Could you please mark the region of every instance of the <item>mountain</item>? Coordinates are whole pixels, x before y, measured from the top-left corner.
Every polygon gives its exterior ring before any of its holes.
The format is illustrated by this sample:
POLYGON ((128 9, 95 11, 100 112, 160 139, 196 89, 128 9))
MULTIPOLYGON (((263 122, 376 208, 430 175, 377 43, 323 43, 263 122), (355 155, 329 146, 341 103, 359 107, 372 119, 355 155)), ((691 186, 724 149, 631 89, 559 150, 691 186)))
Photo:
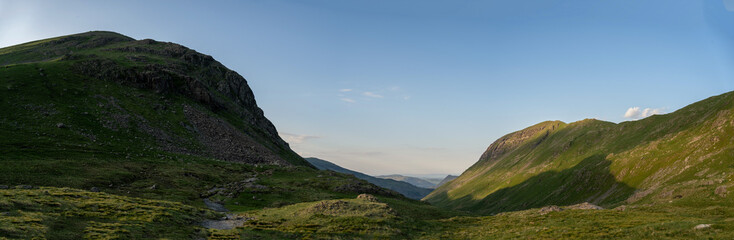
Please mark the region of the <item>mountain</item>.
POLYGON ((445 208, 474 211, 486 214, 520 210, 551 205, 571 205, 587 201, 607 208, 630 204, 657 204, 665 202, 695 202, 701 205, 726 199, 728 191, 733 188, 734 166, 734 91, 717 96, 711 97, 668 114, 651 116, 642 120, 623 122, 618 124, 591 119, 566 124, 559 121, 543 122, 519 131, 503 136, 490 145, 477 162, 454 180, 436 189, 423 200, 445 208))
POLYGON ((330 170, 336 172, 354 175, 356 177, 381 187, 393 190, 411 199, 421 199, 431 192, 431 189, 418 187, 406 182, 396 180, 374 177, 358 172, 343 168, 328 161, 316 158, 306 158, 304 159, 317 168, 323 170, 330 170))
MULTIPOLYGON (((466 179, 468 172, 488 170, 487 181, 520 183, 496 192, 490 200, 470 211, 456 211, 460 208, 443 203, 444 208, 409 198, 346 173, 318 170, 295 153, 277 135, 274 126, 265 118, 244 78, 205 55, 173 43, 137 40, 113 32, 89 32, 32 42, 0 49, 0 239, 528 239, 661 239, 734 239, 732 179, 732 93, 714 97, 671 114, 638 121, 618 124, 589 121, 567 124, 546 122, 536 129, 508 136, 492 146, 476 166, 435 191, 458 188, 480 191, 491 185, 465 185, 477 179, 466 179), (542 204, 577 202, 592 193, 603 191, 594 198, 629 199, 623 203, 607 200, 599 204, 616 209, 601 209, 588 203, 533 208, 542 204), (562 169, 540 173, 526 170, 539 169, 526 160, 537 159, 543 166, 562 169), (491 215, 498 203, 509 209, 526 209, 491 215), (507 172, 495 179, 501 167, 520 173, 507 172), (597 156, 602 150, 610 152, 603 161, 597 156), (528 181, 518 182, 516 178, 533 174, 528 181), (575 155, 592 155, 576 162, 575 155), (676 159, 675 166, 660 159, 676 159)), ((467 207, 483 198, 462 197, 467 207)))
POLYGON ((234 239, 257 227, 223 230, 218 228, 233 228, 253 219, 237 214, 247 211, 281 210, 298 203, 319 207, 322 202, 339 204, 349 201, 349 206, 372 209, 376 216, 333 214, 332 225, 309 226, 299 231, 264 238, 305 238, 316 230, 328 236, 345 236, 349 238, 365 238, 377 235, 376 230, 343 232, 332 227, 339 225, 346 229, 356 222, 371 229, 393 229, 391 238, 398 238, 432 218, 455 215, 346 174, 319 171, 292 151, 260 109, 246 80, 211 57, 174 43, 134 39, 117 33, 96 31, 36 41, 0 49, 0 175, 0 239, 134 239, 155 238, 178 239, 234 239), (413 212, 431 213, 420 216, 413 212))
POLYGON ((455 179, 459 177, 458 176, 452 175, 448 175, 435 186, 438 187, 439 187, 449 182, 450 181, 455 179))
POLYGON ((16 45, 0 50, 0 64, 3 87, 0 99, 2 112, 20 114, 4 115, 1 131, 4 137, 0 143, 6 157, 18 154, 31 154, 37 157, 73 153, 99 152, 104 155, 126 156, 132 153, 128 149, 147 149, 146 153, 164 152, 207 157, 237 162, 308 166, 309 164, 291 150, 286 142, 279 137, 275 128, 257 105, 254 96, 245 79, 212 58, 177 44, 160 42, 149 39, 137 40, 113 32, 88 32, 16 45), (50 143, 54 139, 64 139, 67 141, 50 143))
POLYGON ((378 178, 387 179, 391 179, 393 180, 406 182, 410 184, 421 188, 425 188, 432 189, 436 187, 436 184, 433 183, 425 179, 414 177, 406 176, 395 174, 391 175, 385 175, 375 176, 378 178))

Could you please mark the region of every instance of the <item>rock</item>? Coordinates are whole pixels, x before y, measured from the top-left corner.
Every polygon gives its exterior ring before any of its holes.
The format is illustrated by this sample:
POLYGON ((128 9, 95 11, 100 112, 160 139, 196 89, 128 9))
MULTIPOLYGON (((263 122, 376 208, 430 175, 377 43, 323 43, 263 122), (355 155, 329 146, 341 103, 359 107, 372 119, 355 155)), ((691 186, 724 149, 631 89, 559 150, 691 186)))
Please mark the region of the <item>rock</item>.
POLYGON ((372 195, 364 193, 357 196, 357 199, 363 199, 372 202, 378 202, 378 199, 372 195))
POLYGON ((157 184, 153 184, 149 189, 153 190, 157 189, 157 184))
POLYGON ((540 215, 544 215, 551 212, 556 212, 563 211, 563 209, 557 206, 553 205, 549 206, 546 206, 540 209, 539 211, 540 215))
POLYGON ((585 203, 576 204, 576 205, 567 206, 566 209, 573 209, 590 210, 600 210, 605 209, 601 207, 587 202, 583 202, 585 203))
POLYGON ((58 128, 65 128, 66 127, 64 123, 57 123, 56 126, 58 128))
POLYGON ((726 186, 721 185, 723 186, 720 186, 715 189, 715 194, 720 195, 718 196, 725 197, 727 195, 728 191, 726 187, 726 186))
POLYGON ((96 187, 93 187, 89 190, 92 192, 100 192, 100 189, 96 187))
POLYGON ((23 189, 33 189, 33 186, 29 185, 20 185, 16 188, 23 189))
POLYGON ((0 185, 0 189, 9 189, 9 186, 5 185, 0 185))
POLYGON ((694 228, 694 230, 699 230, 709 228, 713 225, 711 224, 698 224, 700 225, 696 225, 694 228))
POLYGON ((613 209, 616 210, 621 211, 625 211, 627 207, 626 205, 623 205, 619 206, 613 209))

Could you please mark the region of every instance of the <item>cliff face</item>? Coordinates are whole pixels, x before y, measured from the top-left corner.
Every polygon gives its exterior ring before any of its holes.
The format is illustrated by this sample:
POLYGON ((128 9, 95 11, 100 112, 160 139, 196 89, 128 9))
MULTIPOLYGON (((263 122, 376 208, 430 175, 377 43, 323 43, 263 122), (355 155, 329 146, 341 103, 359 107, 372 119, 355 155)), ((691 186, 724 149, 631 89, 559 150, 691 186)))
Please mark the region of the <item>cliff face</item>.
MULTIPOLYGON (((106 32, 89 32, 79 34, 38 41, 2 49, 0 53, 0 61, 9 72, 20 64, 42 64, 54 69, 60 68, 62 77, 67 80, 93 80, 152 92, 166 101, 150 106, 165 112, 182 111, 187 121, 180 123, 196 136, 183 136, 172 129, 158 128, 148 131, 156 140, 161 149, 184 153, 204 155, 231 161, 260 163, 309 165, 290 149, 287 143, 280 138, 276 129, 257 105, 254 95, 244 78, 207 55, 202 54, 178 44, 160 42, 148 39, 138 41, 116 33, 106 32)), ((146 129, 143 125, 152 120, 128 110, 132 107, 121 106, 111 109, 131 120, 135 128, 146 129)), ((109 103, 115 97, 98 94, 97 99, 104 98, 109 103)))

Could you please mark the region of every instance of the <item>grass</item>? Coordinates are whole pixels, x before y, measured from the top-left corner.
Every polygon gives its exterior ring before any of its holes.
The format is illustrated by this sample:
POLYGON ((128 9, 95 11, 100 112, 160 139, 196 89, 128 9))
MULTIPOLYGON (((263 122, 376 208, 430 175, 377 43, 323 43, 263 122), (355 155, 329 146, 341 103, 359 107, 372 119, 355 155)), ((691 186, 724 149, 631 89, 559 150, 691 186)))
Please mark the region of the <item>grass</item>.
POLYGON ((587 201, 609 207, 632 203, 649 203, 670 201, 677 196, 687 198, 702 194, 711 195, 716 187, 733 187, 731 180, 734 175, 734 139, 734 91, 695 103, 670 114, 653 116, 642 120, 616 124, 595 120, 586 120, 537 131, 532 130, 546 127, 554 122, 543 123, 504 137, 495 142, 482 159, 451 183, 440 187, 424 199, 442 207, 463 210, 476 211, 487 214, 524 209, 554 204, 571 204, 587 201))
POLYGON ((99 192, 92 192, 69 188, 42 187, 34 189, 0 189, 0 236, 12 238, 93 239, 169 238, 175 239, 190 238, 205 234, 204 230, 194 224, 207 217, 217 216, 214 212, 174 202, 121 196, 99 192))
MULTIPOLYGON (((136 41, 115 33, 95 32, 49 39, 0 49, 0 113, 0 179, 0 185, 10 185, 13 189, 0 189, 0 239, 129 239, 152 238, 185 239, 295 239, 506 239, 525 238, 554 239, 722 239, 734 238, 734 195, 720 189, 732 189, 734 162, 734 92, 714 97, 667 115, 616 124, 589 119, 574 123, 544 122, 516 135, 509 135, 499 141, 496 149, 457 179, 440 188, 424 202, 407 199, 349 175, 309 168, 298 155, 281 145, 242 112, 237 101, 224 91, 212 94, 222 105, 212 106, 178 91, 159 92, 114 78, 115 74, 142 73, 149 64, 182 67, 189 76, 207 83, 204 90, 213 91, 227 78, 222 66, 202 55, 171 57, 158 53, 184 51, 178 46, 165 43, 136 41), (184 114, 185 105, 225 121, 296 166, 254 165, 216 160, 199 152, 204 148, 184 114), (199 222, 223 216, 205 209, 202 197, 223 203, 234 214, 253 219, 241 227, 228 230, 202 229, 199 222), (609 208, 624 205, 625 210, 569 210, 541 215, 536 208, 550 204, 567 205, 589 200, 609 208), (101 75, 83 74, 75 69, 88 62, 110 63, 96 70, 101 75), (362 192, 375 195, 376 201, 356 197, 362 192), (697 224, 713 224, 709 229, 693 230, 697 224), (33 185, 33 189, 14 188, 18 185, 33 185), (130 53, 120 48, 140 48, 130 53)), ((174 77, 170 84, 182 84, 183 79, 174 77)))
POLYGON ((643 206, 632 209, 628 208, 624 211, 615 209, 605 210, 567 210, 559 212, 553 212, 543 215, 536 209, 505 213, 496 216, 476 217, 459 217, 442 220, 438 224, 441 228, 420 237, 424 239, 514 239, 521 238, 544 239, 729 239, 734 237, 734 222, 731 217, 733 209, 729 206, 710 205, 707 211, 702 213, 699 208, 681 207, 674 204, 662 204, 653 206, 643 206), (700 224, 712 224, 711 228, 697 230, 693 228, 700 224))

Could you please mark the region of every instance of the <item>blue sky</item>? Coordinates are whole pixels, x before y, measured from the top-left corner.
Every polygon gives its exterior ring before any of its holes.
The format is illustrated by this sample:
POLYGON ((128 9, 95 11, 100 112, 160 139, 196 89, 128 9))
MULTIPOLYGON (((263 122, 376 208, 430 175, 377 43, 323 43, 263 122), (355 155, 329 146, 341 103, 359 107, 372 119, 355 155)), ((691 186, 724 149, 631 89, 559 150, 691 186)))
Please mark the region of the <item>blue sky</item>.
POLYGON ((38 39, 95 30, 115 31, 139 39, 148 38, 179 43, 213 57, 246 78, 255 93, 259 105, 292 147, 304 157, 319 157, 351 169, 371 174, 423 174, 432 173, 459 174, 476 161, 489 144, 503 135, 545 120, 575 121, 592 118, 615 122, 634 120, 653 113, 667 113, 704 98, 734 90, 734 2, 729 0, 591 1, 266 1, 0 1, 0 48, 38 39))

